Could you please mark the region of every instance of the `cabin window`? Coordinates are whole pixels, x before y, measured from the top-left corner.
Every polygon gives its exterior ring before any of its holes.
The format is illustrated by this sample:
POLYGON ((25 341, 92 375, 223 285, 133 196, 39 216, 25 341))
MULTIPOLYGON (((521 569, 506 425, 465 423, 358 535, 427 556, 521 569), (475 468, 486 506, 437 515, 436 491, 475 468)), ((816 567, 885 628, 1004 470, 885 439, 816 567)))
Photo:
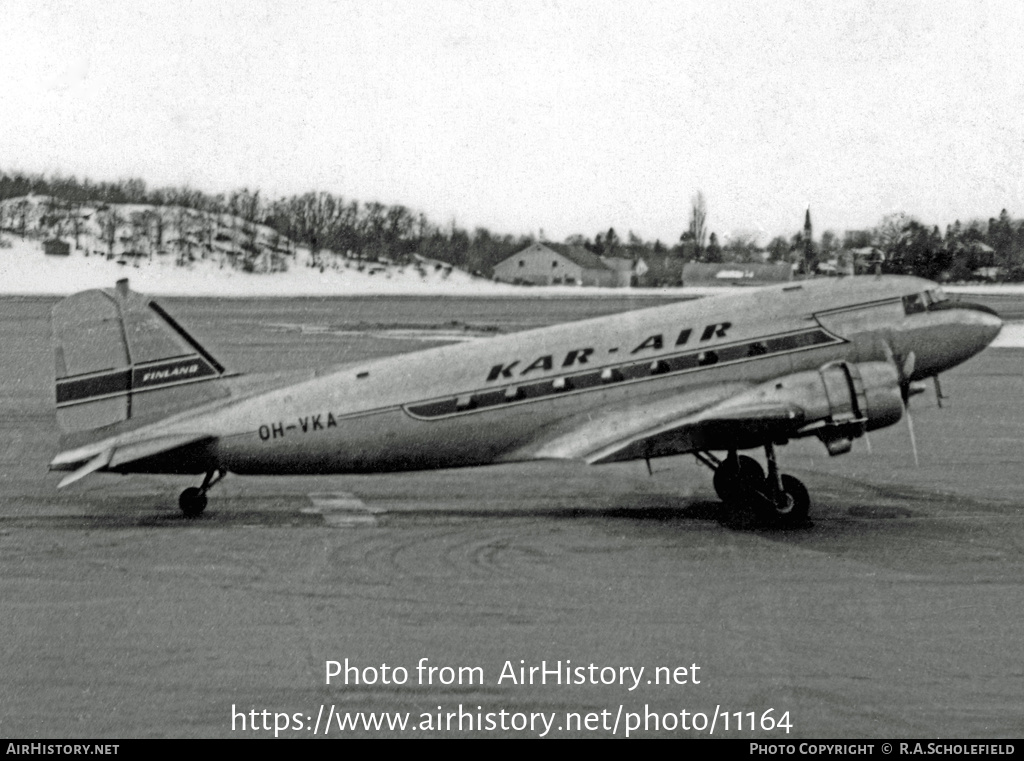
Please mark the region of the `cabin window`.
POLYGON ((601 373, 600 380, 604 383, 620 382, 623 378, 622 374, 618 369, 612 368, 606 368, 601 373))
POLYGON ((553 260, 552 263, 552 268, 557 268, 558 266, 558 262, 557 260, 553 260))
POLYGON ((718 362, 718 355, 713 351, 706 351, 698 354, 697 361, 699 366, 707 366, 712 365, 718 362))
POLYGON ((905 314, 908 315, 927 311, 927 306, 925 302, 923 294, 918 293, 905 296, 902 298, 905 314))
POLYGON ((521 268, 525 267, 525 261, 523 260, 519 260, 518 265, 521 268))

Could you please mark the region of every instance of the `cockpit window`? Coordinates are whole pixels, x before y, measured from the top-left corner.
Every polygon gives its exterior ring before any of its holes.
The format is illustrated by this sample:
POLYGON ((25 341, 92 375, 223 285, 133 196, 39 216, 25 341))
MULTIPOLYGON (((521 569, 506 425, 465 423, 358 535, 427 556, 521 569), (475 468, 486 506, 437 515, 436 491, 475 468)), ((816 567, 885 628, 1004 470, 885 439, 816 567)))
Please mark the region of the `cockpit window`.
POLYGON ((908 315, 927 311, 927 305, 925 301, 924 294, 918 294, 905 295, 902 299, 905 313, 908 315))
POLYGON ((930 299, 930 304, 935 304, 940 303, 949 299, 949 297, 940 287, 935 289, 932 289, 926 292, 930 299))

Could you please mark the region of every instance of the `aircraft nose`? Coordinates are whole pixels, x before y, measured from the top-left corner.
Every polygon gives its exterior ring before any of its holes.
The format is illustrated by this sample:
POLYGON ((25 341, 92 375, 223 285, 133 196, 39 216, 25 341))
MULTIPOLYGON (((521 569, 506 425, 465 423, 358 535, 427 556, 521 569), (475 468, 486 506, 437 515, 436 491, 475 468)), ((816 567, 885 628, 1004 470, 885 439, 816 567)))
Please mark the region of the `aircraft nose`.
POLYGON ((996 337, 1002 328, 1003 322, 996 312, 989 307, 971 302, 949 300, 932 305, 929 312, 934 320, 929 327, 912 336, 908 335, 906 345, 901 345, 898 335, 893 348, 905 356, 913 349, 917 365, 910 380, 919 380, 947 370, 969 359, 985 349, 996 337))
POLYGON ((969 324, 976 334, 980 349, 991 344, 1001 330, 1003 322, 995 310, 987 306, 970 302, 957 302, 957 307, 966 311, 963 317, 965 322, 969 324))

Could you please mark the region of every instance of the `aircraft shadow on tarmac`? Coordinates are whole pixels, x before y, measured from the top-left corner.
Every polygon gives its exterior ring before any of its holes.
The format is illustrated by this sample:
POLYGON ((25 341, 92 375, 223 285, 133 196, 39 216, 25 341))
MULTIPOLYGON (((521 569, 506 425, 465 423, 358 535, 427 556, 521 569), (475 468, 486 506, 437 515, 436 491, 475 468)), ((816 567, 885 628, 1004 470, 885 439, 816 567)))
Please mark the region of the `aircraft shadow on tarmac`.
MULTIPOLYGON (((493 522, 531 520, 568 521, 609 521, 684 527, 689 524, 717 523, 730 530, 755 530, 804 531, 816 525, 812 521, 796 526, 782 526, 750 509, 728 509, 719 500, 649 494, 638 500, 635 495, 618 500, 605 498, 603 505, 582 504, 536 505, 460 508, 424 506, 421 510, 404 502, 399 509, 376 508, 360 511, 326 512, 311 510, 305 497, 298 495, 281 495, 270 497, 230 497, 219 500, 218 506, 195 518, 188 518, 170 506, 156 506, 140 495, 110 497, 79 502, 83 512, 56 515, 14 516, 0 519, 0 528, 41 528, 73 530, 123 530, 128 528, 191 527, 204 529, 249 527, 288 528, 339 527, 343 528, 390 527, 445 524, 470 521, 493 522)), ((872 512, 865 507, 860 517, 897 517, 872 512)))

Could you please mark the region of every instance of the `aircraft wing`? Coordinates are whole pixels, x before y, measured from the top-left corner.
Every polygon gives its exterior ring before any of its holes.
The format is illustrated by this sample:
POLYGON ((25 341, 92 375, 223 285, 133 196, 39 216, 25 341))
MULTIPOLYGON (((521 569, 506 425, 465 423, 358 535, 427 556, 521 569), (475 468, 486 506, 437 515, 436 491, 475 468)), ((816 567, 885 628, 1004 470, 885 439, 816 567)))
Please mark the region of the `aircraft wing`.
POLYGON ((664 456, 703 450, 754 448, 770 441, 787 439, 807 424, 808 415, 800 405, 788 400, 766 399, 746 384, 727 384, 715 388, 689 392, 638 405, 629 405, 566 421, 542 439, 516 451, 514 459, 576 459, 595 464, 664 456))

